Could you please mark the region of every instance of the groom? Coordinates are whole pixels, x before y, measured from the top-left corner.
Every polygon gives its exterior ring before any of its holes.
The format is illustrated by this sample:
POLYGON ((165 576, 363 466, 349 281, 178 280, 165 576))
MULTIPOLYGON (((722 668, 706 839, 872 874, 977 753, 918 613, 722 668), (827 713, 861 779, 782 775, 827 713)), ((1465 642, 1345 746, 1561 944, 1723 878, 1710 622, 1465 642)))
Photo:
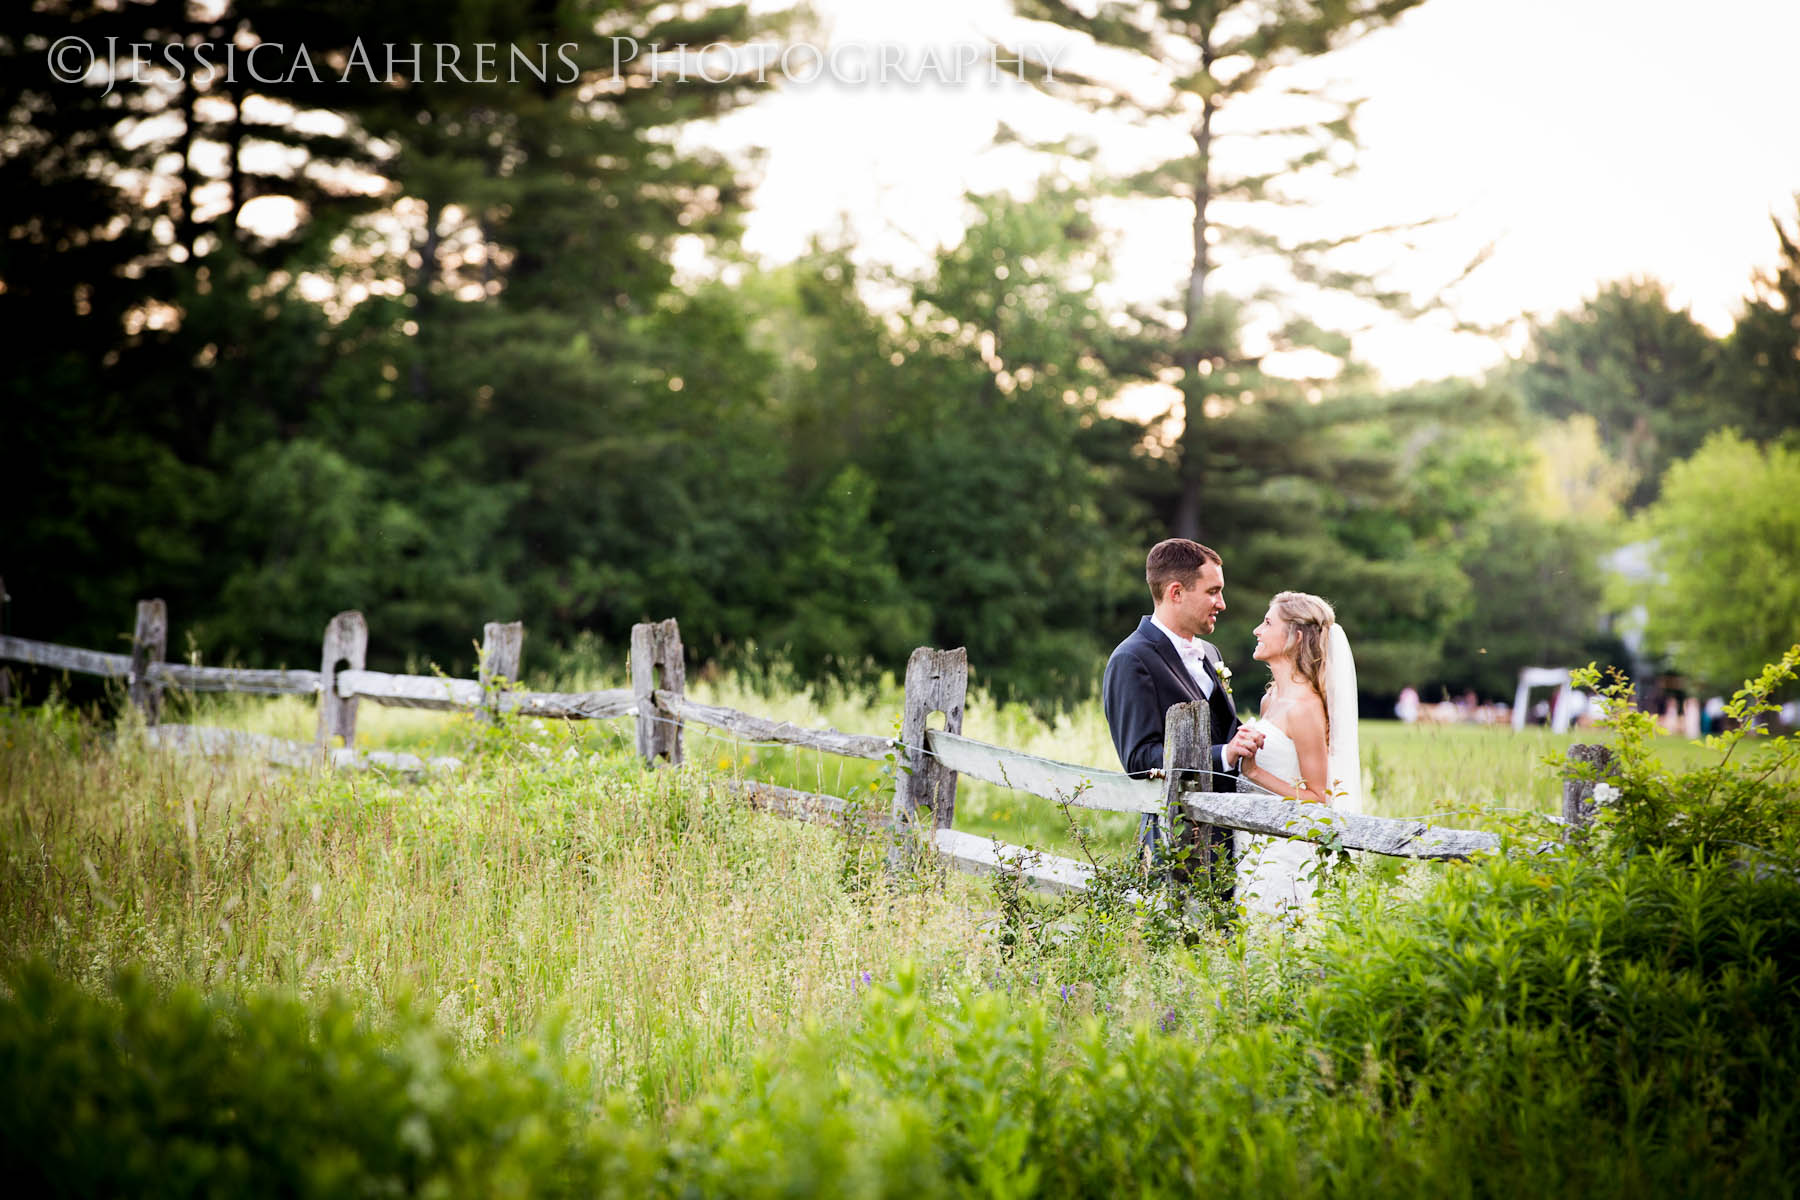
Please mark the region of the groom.
MULTIPOLYGON (((1222 561, 1216 552, 1190 539, 1176 538, 1160 542, 1147 554, 1146 575, 1155 610, 1112 652, 1103 677, 1103 708, 1120 761, 1128 774, 1141 777, 1163 767, 1164 737, 1167 709, 1177 704, 1204 700, 1210 707, 1213 774, 1206 779, 1207 790, 1235 790, 1235 774, 1243 760, 1253 761, 1264 740, 1259 730, 1240 726, 1217 649, 1200 637, 1213 632, 1218 615, 1224 611, 1222 561)), ((1140 837, 1153 855, 1160 835, 1157 815, 1145 816, 1140 837)), ((1214 845, 1230 853, 1230 830, 1214 828, 1214 845)))

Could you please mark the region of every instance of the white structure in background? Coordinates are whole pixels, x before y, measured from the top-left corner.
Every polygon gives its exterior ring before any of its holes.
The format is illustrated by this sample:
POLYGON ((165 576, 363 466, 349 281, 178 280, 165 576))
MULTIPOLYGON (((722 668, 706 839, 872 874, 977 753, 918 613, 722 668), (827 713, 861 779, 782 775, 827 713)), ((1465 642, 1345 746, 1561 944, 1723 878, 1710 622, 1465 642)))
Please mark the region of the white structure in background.
POLYGON ((1573 693, 1570 685, 1571 671, 1565 668, 1546 668, 1528 667, 1521 670, 1512 710, 1512 724, 1515 731, 1523 731, 1527 718, 1527 707, 1531 690, 1538 687, 1557 687, 1550 714, 1550 727, 1553 732, 1562 733, 1568 730, 1573 714, 1573 693))

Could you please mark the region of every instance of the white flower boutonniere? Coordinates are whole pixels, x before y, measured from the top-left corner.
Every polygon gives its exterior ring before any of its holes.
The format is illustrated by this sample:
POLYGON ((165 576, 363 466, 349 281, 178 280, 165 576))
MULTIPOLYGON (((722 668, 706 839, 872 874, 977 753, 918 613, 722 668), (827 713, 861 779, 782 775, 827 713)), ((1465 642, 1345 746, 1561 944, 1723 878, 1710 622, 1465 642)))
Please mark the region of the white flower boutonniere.
POLYGON ((1230 683, 1232 673, 1229 667, 1221 661, 1216 668, 1216 673, 1228 696, 1232 694, 1230 683))

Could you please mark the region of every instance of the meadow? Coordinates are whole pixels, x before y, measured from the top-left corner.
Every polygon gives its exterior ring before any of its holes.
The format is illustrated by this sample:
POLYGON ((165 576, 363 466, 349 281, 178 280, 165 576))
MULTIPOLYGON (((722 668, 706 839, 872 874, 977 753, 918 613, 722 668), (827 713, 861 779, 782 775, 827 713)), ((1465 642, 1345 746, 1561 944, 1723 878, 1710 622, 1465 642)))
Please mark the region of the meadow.
MULTIPOLYGON (((1001 964, 992 886, 960 876, 893 894, 845 889, 871 852, 835 831, 746 812, 720 784, 744 776, 885 804, 878 764, 780 747, 754 747, 689 727, 686 771, 646 771, 636 756, 631 722, 517 722, 496 733, 461 715, 361 705, 358 746, 463 755, 466 772, 419 782, 368 774, 299 773, 161 754, 133 744, 129 719, 116 728, 58 707, 9 711, 0 762, 8 850, 1 910, 10 960, 43 954, 60 970, 96 985, 128 963, 159 979, 242 993, 261 988, 350 995, 368 1016, 416 1005, 470 1051, 556 1026, 570 1051, 594 1059, 600 1084, 662 1107, 691 1098, 712 1071, 736 1068, 767 1039, 853 1019, 863 978, 890 978, 903 960, 948 986, 992 977, 1001 964)), ((1512 809, 1552 810, 1560 787, 1541 760, 1570 739, 1479 729, 1413 730, 1376 724, 1365 743, 1379 811, 1479 824, 1512 809)), ((973 698, 964 731, 981 739, 1092 766, 1113 755, 1097 703, 1050 722, 973 698)), ((966 781, 959 789, 957 827, 1060 853, 1078 853, 1061 807, 1026 794, 966 781)), ((899 699, 761 695, 728 678, 694 687, 696 697, 801 723, 862 731, 892 730, 899 699)), ((315 710, 300 698, 193 696, 172 700, 170 717, 299 739, 310 735, 315 710)), ((1084 813, 1095 851, 1123 854, 1132 842, 1135 817, 1084 813)), ((1129 1012, 1167 1011, 1154 970, 1102 1001, 1129 1012)))
MULTIPOLYGON (((1320 916, 1293 929, 1259 924, 1168 941, 1120 907, 1037 904, 1003 884, 925 869, 887 875, 883 843, 748 811, 723 784, 735 775, 885 802, 876 765, 716 739, 690 727, 686 769, 648 771, 636 757, 630 722, 517 722, 492 730, 467 717, 361 706, 358 745, 459 754, 463 771, 420 781, 204 761, 144 749, 132 722, 56 704, 0 709, 0 957, 14 992, 32 962, 87 994, 104 994, 124 970, 150 998, 200 993, 223 1005, 280 997, 309 1023, 343 1010, 388 1054, 400 1029, 422 1030, 471 1069, 545 1051, 579 1067, 578 1106, 619 1128, 671 1138, 704 1116, 764 1105, 784 1062, 821 1093, 806 1102, 840 1114, 878 1150, 895 1127, 855 1106, 876 1102, 844 1082, 844 1053, 969 1117, 933 1069, 997 1038, 982 1070, 1014 1087, 1008 1055, 1027 1053, 1053 1078, 1111 1080, 1117 1060, 1164 1071, 1160 1039, 1178 1040, 1183 1070, 1223 1071, 1202 1049, 1229 1042, 1232 1062, 1264 1082, 1259 1038, 1301 1053, 1296 1031, 1319 1019, 1320 957, 1353 926, 1364 946, 1435 911, 1420 897, 1490 886, 1486 874, 1453 864, 1397 864, 1343 871, 1320 916)), ((1561 780, 1548 764, 1575 736, 1364 722, 1365 766, 1375 811, 1508 830, 1557 808, 1561 780)), ((971 736, 1074 762, 1110 764, 1104 723, 1094 705, 1049 722, 972 697, 963 729, 971 736)), ((728 678, 692 685, 698 698, 792 721, 871 733, 894 728, 898 697, 763 696, 728 678)), ((956 827, 1068 853, 1073 848, 1066 816, 1050 802, 965 783, 956 827)), ((175 697, 170 718, 307 738, 313 708, 293 698, 175 697)), ((1305 1069, 1310 1105, 1361 1071, 1362 1109, 1398 1114, 1420 1096, 1382 1091, 1398 1078, 1359 1061, 1380 1039, 1336 1062, 1329 1037, 1277 1073, 1305 1069)), ((1340 1113, 1336 1097, 1314 1115, 1357 1143, 1378 1178, 1382 1138, 1340 1113)), ((1094 847, 1120 853, 1130 846, 1131 818, 1092 820, 1094 847)), ((1294 1145, 1282 1170, 1310 1178, 1312 1151, 1294 1145)), ((1528 887, 1552 895, 1565 886, 1530 866, 1528 887)))
MULTIPOLYGON (((1361 722, 1366 810, 1380 816, 1424 818, 1453 827, 1486 828, 1509 816, 1560 811, 1560 777, 1551 762, 1584 737, 1581 730, 1559 735, 1535 726, 1515 734, 1509 727, 1416 724, 1366 719, 1361 722)), ((688 762, 724 776, 753 779, 841 797, 866 795, 884 786, 882 765, 795 747, 755 745, 691 723, 685 732, 688 762)), ((769 692, 734 676, 713 674, 691 682, 687 691, 697 700, 796 724, 897 738, 902 694, 891 676, 870 694, 769 692)), ((965 736, 1070 763, 1116 772, 1118 763, 1097 698, 1048 719, 1021 704, 999 705, 975 691, 965 708, 965 736)), ((1066 855, 1075 852, 1065 817, 1056 805, 994 785, 967 779, 958 782, 956 828, 1066 855)), ((357 743, 360 748, 409 750, 424 754, 459 754, 468 746, 469 722, 456 715, 381 707, 362 704, 357 743)), ((312 703, 293 697, 263 700, 195 696, 172 718, 310 740, 316 717, 312 703)), ((628 752, 634 741, 632 718, 533 728, 539 740, 585 754, 628 752)), ((628 678, 589 669, 528 681, 543 690, 597 690, 629 686, 628 678)), ((1131 841, 1136 818, 1093 812, 1084 816, 1100 846, 1119 851, 1131 841)), ((1671 741, 1669 751, 1685 762, 1700 748, 1671 741)))

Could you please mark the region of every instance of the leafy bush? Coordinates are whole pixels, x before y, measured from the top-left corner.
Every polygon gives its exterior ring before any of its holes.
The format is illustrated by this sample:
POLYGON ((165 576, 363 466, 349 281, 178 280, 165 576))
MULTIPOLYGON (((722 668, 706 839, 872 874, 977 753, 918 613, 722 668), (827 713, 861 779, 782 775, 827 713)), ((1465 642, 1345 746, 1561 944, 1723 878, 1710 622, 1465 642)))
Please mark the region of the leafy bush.
MULTIPOLYGON (((1634 1162, 1637 1179, 1724 1180, 1784 1174, 1782 1143, 1800 1121, 1800 855, 1795 852, 1800 813, 1793 772, 1798 751, 1792 738, 1768 738, 1756 754, 1736 753, 1756 732, 1751 724, 1713 740, 1721 761, 1689 772, 1666 770, 1651 748, 1656 722, 1631 708, 1629 683, 1618 678, 1604 691, 1613 752, 1595 832, 1552 854, 1514 854, 1454 873, 1427 901, 1404 913, 1376 904, 1348 915, 1320 954, 1328 979, 1309 999, 1309 1030, 1339 1070, 1378 1061, 1388 1101, 1446 1114, 1465 1109, 1466 1127, 1518 1128, 1526 1093, 1567 1110, 1611 1139, 1610 1162, 1634 1162)), ((1738 693, 1729 711, 1745 723, 1773 708, 1768 699, 1800 663, 1800 645, 1738 693)))
POLYGON ((1611 731, 1612 764, 1601 772, 1609 801, 1598 808, 1597 825, 1617 855, 1664 848, 1748 856, 1761 862, 1771 855, 1792 861, 1800 827, 1800 788, 1796 787, 1796 769, 1800 767, 1800 740, 1791 735, 1768 736, 1763 721, 1779 707, 1773 699, 1800 668, 1800 645, 1795 645, 1737 692, 1724 711, 1737 727, 1707 740, 1721 754, 1717 764, 1680 773, 1664 768, 1654 752, 1654 742, 1663 732, 1653 716, 1635 709, 1630 682, 1615 672, 1604 685, 1591 667, 1575 675, 1574 685, 1599 689, 1605 727, 1611 731))
MULTIPOLYGON (((406 1019, 386 1038, 358 1026, 346 1005, 329 1002, 313 1014, 292 1000, 264 999, 242 1005, 210 1004, 190 989, 159 997, 140 979, 121 977, 110 999, 93 996, 32 966, 9 977, 10 994, 0 1007, 0 1162, 25 1194, 155 1195, 444 1195, 585 1192, 606 1155, 585 1110, 570 1101, 572 1082, 540 1054, 459 1060, 446 1039, 406 1019)), ((629 1154, 629 1139, 610 1149, 629 1154)))
MULTIPOLYGON (((909 969, 869 989, 860 1027, 767 1042, 748 1071, 716 1077, 698 1101, 667 1109, 596 1100, 583 1066, 533 1048, 458 1057, 443 1034, 404 1014, 385 1031, 359 1026, 345 1002, 213 1001, 124 978, 102 999, 35 967, 13 972, 0 1003, 0 1168, 35 1194, 584 1194, 634 1196, 891 1196, 1236 1195, 1793 1194, 1800 1170, 1787 1151, 1800 1135, 1800 885, 1791 740, 1744 733, 1719 739, 1720 764, 1668 772, 1615 688, 1610 802, 1593 837, 1437 872, 1438 883, 1413 905, 1376 886, 1349 887, 1316 943, 1203 939, 1159 954, 1123 935, 1123 902, 1058 931, 1020 916, 1012 976, 947 996, 909 969), (1131 954, 1181 978, 1186 996, 1159 1021, 1120 1019, 1097 997, 1131 954), (1067 969, 1064 987, 1023 987, 1024 969, 1067 969)), ((707 834, 708 810, 675 801, 663 772, 620 830, 684 845, 707 834)), ((1800 663, 1799 647, 1733 701, 1748 722, 1800 663)))

